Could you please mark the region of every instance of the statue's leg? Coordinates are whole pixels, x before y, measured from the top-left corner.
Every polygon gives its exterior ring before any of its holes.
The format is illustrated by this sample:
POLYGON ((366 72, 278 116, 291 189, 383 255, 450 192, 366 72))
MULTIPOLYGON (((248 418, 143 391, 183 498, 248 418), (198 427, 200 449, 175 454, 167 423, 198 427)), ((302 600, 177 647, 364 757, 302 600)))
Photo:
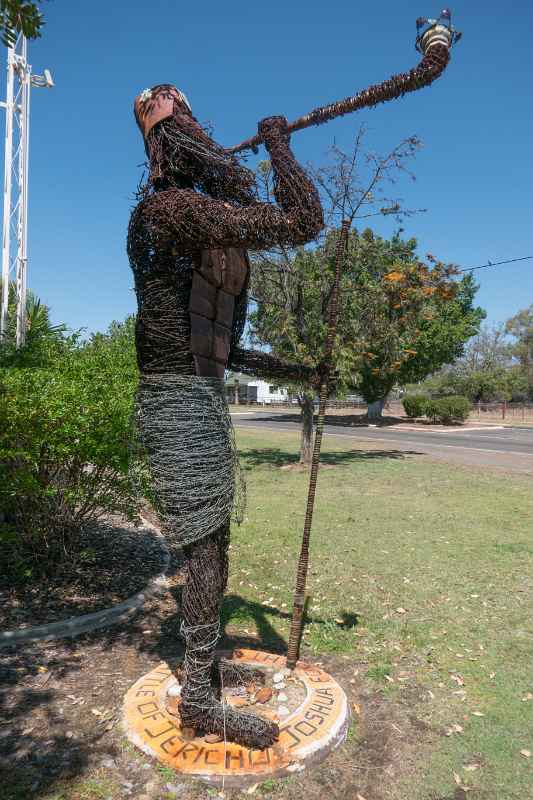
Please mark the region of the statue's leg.
POLYGON ((229 740, 251 748, 265 748, 274 743, 279 734, 278 726, 254 715, 238 712, 217 700, 212 683, 212 672, 219 633, 221 605, 227 578, 227 554, 229 525, 187 547, 187 578, 182 597, 182 629, 186 644, 184 664, 184 683, 181 695, 180 714, 182 724, 204 733, 215 733, 229 740))

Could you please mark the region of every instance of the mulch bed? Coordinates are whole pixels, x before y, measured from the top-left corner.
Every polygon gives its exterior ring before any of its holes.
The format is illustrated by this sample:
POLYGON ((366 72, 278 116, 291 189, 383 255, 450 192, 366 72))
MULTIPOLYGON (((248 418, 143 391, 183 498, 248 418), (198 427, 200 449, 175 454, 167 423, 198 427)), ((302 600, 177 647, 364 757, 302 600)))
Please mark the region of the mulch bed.
POLYGON ((7 575, 0 576, 0 629, 9 630, 29 628, 41 624, 58 621, 107 608, 124 600, 144 588, 149 581, 161 572, 163 560, 162 542, 153 531, 143 526, 137 527, 121 518, 110 517, 92 524, 84 530, 72 559, 64 563, 52 577, 31 579, 27 582, 11 586, 7 575))

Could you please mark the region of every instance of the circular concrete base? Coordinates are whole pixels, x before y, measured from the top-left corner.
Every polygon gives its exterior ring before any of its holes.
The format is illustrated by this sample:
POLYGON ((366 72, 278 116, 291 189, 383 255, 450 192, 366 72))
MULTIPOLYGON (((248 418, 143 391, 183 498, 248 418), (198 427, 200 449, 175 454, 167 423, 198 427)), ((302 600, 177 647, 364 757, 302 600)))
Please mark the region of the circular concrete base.
MULTIPOLYGON (((167 688, 176 680, 166 664, 162 663, 134 684, 126 694, 124 702, 124 724, 128 738, 144 752, 179 772, 218 785, 240 787, 304 770, 309 765, 317 763, 344 740, 349 722, 348 704, 344 691, 331 676, 316 666, 299 661, 293 675, 305 686, 306 697, 297 708, 279 721, 280 737, 274 746, 262 751, 248 749, 230 742, 208 744, 202 736, 191 740, 181 735, 179 719, 167 712, 165 702, 167 688)), ((285 668, 285 657, 263 652, 243 649, 235 651, 233 658, 236 662, 278 670, 285 668)))

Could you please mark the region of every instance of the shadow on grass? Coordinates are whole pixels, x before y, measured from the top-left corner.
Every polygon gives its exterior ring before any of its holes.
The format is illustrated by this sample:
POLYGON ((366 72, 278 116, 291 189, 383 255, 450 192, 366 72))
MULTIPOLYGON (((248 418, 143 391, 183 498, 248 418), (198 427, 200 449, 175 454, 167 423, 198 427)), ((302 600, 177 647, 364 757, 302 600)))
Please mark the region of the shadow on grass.
POLYGON ((290 620, 291 616, 289 612, 263 605, 257 602, 247 600, 237 595, 227 595, 224 600, 221 618, 223 637, 221 643, 224 648, 232 649, 236 647, 251 646, 255 648, 259 647, 278 653, 286 652, 287 642, 276 630, 273 624, 273 619, 281 619, 290 620), (248 622, 256 626, 258 636, 245 637, 241 632, 237 633, 232 629, 234 625, 245 626, 248 622))
MULTIPOLYGON (((241 647, 255 649, 259 648, 278 653, 285 653, 287 646, 285 638, 278 633, 274 625, 275 620, 291 620, 292 612, 264 605, 259 602, 248 600, 236 594, 228 594, 224 598, 221 614, 221 637, 219 648, 226 651, 241 647), (241 629, 254 627, 254 633, 247 634, 241 629)), ((163 621, 158 640, 149 644, 150 649, 156 650, 158 655, 173 669, 182 661, 184 652, 183 642, 179 633, 181 598, 181 587, 171 590, 178 608, 177 612, 163 621)), ((321 623, 325 620, 312 616, 306 616, 305 624, 312 622, 321 623)), ((140 641, 140 647, 146 646, 140 641)))
MULTIPOLYGON (((247 600, 237 595, 229 595, 225 597, 222 613, 222 626, 224 631, 222 643, 224 647, 232 648, 245 646, 245 641, 241 632, 232 633, 232 624, 237 623, 244 625, 248 622, 253 622, 257 630, 257 636, 250 637, 254 647, 260 647, 272 652, 286 653, 287 647, 287 641, 276 630, 273 623, 276 619, 290 621, 292 617, 292 610, 285 611, 256 602, 247 600)), ((338 628, 346 630, 355 628, 359 623, 359 614, 344 610, 335 622, 338 628)), ((308 606, 306 602, 304 616, 304 627, 309 624, 324 624, 327 620, 308 613, 308 606)))
MULTIPOLYGON (((355 450, 336 452, 321 452, 320 463, 329 466, 339 466, 345 464, 382 460, 403 460, 406 456, 423 455, 417 451, 390 449, 382 450, 355 450)), ((257 466, 267 464, 276 467, 299 463, 299 454, 277 448, 265 448, 247 449, 241 452, 241 462, 244 469, 250 470, 257 466)))
POLYGON ((338 626, 342 629, 346 630, 350 630, 354 628, 360 624, 360 615, 356 613, 351 612, 343 611, 339 618, 343 622, 338 626))

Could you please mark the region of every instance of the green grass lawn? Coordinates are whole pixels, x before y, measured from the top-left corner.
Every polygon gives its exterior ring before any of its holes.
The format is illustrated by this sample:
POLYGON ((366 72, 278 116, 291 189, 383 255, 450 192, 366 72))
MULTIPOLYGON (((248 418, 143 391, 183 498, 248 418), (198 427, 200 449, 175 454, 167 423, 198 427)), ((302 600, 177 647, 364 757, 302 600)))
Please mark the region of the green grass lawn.
MULTIPOLYGON (((303 655, 349 654, 366 679, 379 687, 392 704, 409 697, 421 731, 415 766, 396 787, 391 797, 418 799, 464 797, 461 786, 474 791, 468 796, 523 800, 533 796, 533 495, 530 478, 430 462, 428 457, 410 457, 396 451, 356 449, 352 440, 325 440, 324 463, 333 467, 320 472, 312 540, 309 617, 304 637, 303 655)), ((233 528, 231 574, 226 607, 226 619, 244 633, 260 635, 263 646, 283 647, 287 637, 293 583, 305 508, 308 475, 279 467, 296 459, 298 437, 288 433, 240 431, 238 441, 248 486, 248 506, 243 526, 233 528)))

